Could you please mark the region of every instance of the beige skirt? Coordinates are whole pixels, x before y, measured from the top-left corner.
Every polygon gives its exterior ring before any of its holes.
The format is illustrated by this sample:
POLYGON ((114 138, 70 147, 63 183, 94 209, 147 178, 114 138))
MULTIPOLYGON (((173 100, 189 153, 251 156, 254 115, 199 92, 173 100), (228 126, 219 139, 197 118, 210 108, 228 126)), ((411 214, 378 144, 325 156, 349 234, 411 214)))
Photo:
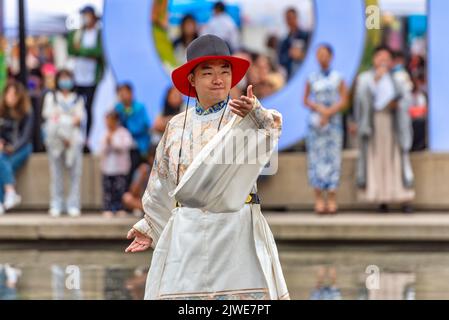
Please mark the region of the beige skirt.
POLYGON ((415 196, 415 191, 404 187, 402 179, 402 175, 400 149, 399 145, 394 134, 393 121, 391 113, 387 110, 374 113, 374 134, 368 145, 367 162, 367 184, 366 189, 359 192, 359 199, 362 201, 380 203, 403 203, 412 201, 415 196))

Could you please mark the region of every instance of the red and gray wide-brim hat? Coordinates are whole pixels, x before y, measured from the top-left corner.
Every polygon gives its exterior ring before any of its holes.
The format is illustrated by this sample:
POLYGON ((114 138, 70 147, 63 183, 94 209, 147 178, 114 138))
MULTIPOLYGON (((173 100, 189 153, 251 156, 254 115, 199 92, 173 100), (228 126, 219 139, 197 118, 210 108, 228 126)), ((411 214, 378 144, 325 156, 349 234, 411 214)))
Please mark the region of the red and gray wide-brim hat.
POLYGON ((191 42, 187 49, 187 62, 181 66, 175 69, 172 73, 172 80, 175 87, 184 95, 194 97, 196 96, 196 91, 191 86, 188 80, 188 76, 198 64, 208 60, 221 59, 228 61, 231 65, 232 69, 232 80, 231 87, 233 87, 239 83, 245 75, 250 65, 250 62, 244 59, 232 56, 229 48, 225 41, 215 35, 207 34, 200 37, 191 42))

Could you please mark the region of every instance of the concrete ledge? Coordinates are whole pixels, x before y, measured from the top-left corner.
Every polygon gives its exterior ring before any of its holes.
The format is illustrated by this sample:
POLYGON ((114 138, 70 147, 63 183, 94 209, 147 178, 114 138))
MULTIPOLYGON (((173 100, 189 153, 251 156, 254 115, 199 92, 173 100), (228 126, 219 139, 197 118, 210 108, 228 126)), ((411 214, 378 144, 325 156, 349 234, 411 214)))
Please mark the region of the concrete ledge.
MULTIPOLYGON (((307 168, 306 153, 280 153, 279 158, 279 169, 276 175, 262 178, 259 182, 259 191, 264 209, 310 210, 313 206, 313 190, 309 187, 307 179, 307 168)), ((424 152, 412 154, 412 163, 416 178, 416 198, 414 202, 415 207, 426 211, 441 210, 449 210, 449 154, 440 154, 424 152)), ((49 202, 49 168, 46 154, 34 154, 18 176, 18 190, 23 198, 22 210, 47 210, 49 202)), ((344 210, 362 210, 373 207, 373 205, 359 202, 356 196, 355 179, 355 166, 358 152, 351 150, 343 152, 341 183, 338 194, 340 208, 344 210)), ((98 159, 86 154, 83 161, 82 194, 82 204, 84 209, 91 210, 102 209, 102 199, 101 175, 98 159)))
POLYGON ((79 218, 64 217, 58 218, 53 218, 47 215, 39 214, 9 214, 0 217, 0 239, 5 240, 85 240, 94 239, 109 240, 126 239, 126 234, 132 226, 137 220, 136 218, 105 219, 99 215, 86 215, 79 218))
MULTIPOLYGON (((17 177, 17 189, 23 200, 20 210, 46 210, 49 206, 50 180, 48 159, 46 153, 41 153, 32 155, 25 167, 20 170, 17 177)), ((90 155, 85 155, 83 159, 83 168, 81 184, 81 193, 82 205, 84 209, 100 209, 102 206, 102 197, 101 174, 98 159, 90 155)), ((67 195, 69 178, 66 172, 65 181, 65 189, 67 195)))
POLYGON ((442 214, 427 213, 416 215, 383 215, 379 214, 375 215, 363 213, 357 214, 352 213, 350 214, 343 214, 333 217, 320 217, 310 214, 269 214, 267 219, 274 235, 277 240, 294 241, 395 241, 449 241, 449 216, 442 214))
MULTIPOLYGON (((259 181, 259 191, 264 209, 279 208, 291 210, 310 210, 313 206, 313 189, 308 185, 306 153, 285 153, 279 155, 279 168, 277 174, 273 176, 265 177, 259 181)), ((412 164, 415 175, 415 185, 416 197, 413 204, 416 208, 427 211, 442 210, 449 210, 449 153, 441 154, 425 152, 421 153, 412 153, 411 158, 412 164)), ((376 207, 371 204, 359 202, 357 196, 355 173, 357 156, 357 151, 353 150, 343 151, 343 157, 340 187, 338 191, 338 199, 341 210, 363 210, 376 207)))
MULTIPOLYGON (((362 213, 358 214, 342 214, 332 217, 319 217, 313 214, 293 213, 286 214, 280 213, 266 212, 265 214, 276 240, 291 241, 400 241, 434 241, 449 242, 449 215, 432 213, 431 212, 417 215, 378 215, 362 213)), ((0 217, 0 240, 120 240, 126 241, 126 233, 139 218, 126 218, 106 219, 97 214, 85 215, 79 218, 60 217, 55 219, 43 214, 11 214, 0 217)))

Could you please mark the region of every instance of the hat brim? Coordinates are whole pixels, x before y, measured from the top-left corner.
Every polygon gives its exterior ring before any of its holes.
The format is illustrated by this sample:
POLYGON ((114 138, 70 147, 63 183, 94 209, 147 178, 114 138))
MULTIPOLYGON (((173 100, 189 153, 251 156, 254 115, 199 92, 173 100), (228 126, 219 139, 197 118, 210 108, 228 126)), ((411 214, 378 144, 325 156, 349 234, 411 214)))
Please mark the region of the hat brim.
POLYGON ((227 61, 231 64, 232 68, 232 77, 231 88, 238 84, 243 78, 248 70, 250 62, 244 59, 236 57, 230 56, 204 56, 192 60, 177 68, 172 72, 172 80, 175 87, 183 94, 187 96, 194 97, 196 96, 196 91, 190 87, 190 84, 188 80, 188 76, 195 67, 199 64, 205 61, 209 60, 213 60, 222 59, 227 61))

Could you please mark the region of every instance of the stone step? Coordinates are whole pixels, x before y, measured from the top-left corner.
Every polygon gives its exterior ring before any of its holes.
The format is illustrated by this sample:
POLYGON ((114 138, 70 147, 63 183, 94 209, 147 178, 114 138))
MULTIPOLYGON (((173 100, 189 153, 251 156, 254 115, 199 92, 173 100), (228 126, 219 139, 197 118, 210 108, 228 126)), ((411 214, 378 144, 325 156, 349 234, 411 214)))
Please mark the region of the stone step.
MULTIPOLYGON (((266 211, 264 214, 271 228, 276 240, 289 241, 403 241, 421 241, 425 242, 436 241, 449 241, 449 215, 432 212, 428 212, 409 215, 393 214, 341 213, 335 216, 326 216, 322 217, 307 213, 283 213, 266 211)), ((65 217, 53 218, 47 215, 38 213, 10 213, 0 217, 0 240, 94 240, 121 240, 126 241, 126 235, 131 226, 139 219, 134 217, 107 219, 96 213, 85 214, 78 218, 65 217)))

